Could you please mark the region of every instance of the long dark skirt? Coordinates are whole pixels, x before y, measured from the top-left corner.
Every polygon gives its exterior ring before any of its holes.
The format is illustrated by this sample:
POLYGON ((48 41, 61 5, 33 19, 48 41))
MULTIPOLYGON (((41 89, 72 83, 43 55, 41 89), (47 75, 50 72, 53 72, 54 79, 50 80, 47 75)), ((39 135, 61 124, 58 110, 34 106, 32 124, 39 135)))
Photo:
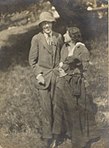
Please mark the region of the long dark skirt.
POLYGON ((54 101, 54 116, 53 133, 56 134, 61 134, 62 130, 62 125, 65 125, 66 133, 67 134, 69 135, 72 140, 72 143, 77 144, 79 148, 83 147, 89 140, 98 137, 98 133, 95 120, 96 109, 96 105, 94 104, 92 100, 91 100, 86 96, 86 92, 83 78, 80 77, 82 76, 77 77, 69 76, 64 76, 66 77, 59 78, 57 84, 54 101))

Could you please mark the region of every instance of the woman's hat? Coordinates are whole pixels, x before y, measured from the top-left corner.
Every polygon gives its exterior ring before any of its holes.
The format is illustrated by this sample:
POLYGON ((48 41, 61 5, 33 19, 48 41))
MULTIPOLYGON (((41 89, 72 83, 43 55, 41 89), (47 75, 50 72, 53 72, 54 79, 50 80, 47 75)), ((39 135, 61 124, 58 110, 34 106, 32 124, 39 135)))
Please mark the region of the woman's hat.
POLYGON ((48 22, 55 22, 55 18, 53 17, 52 13, 48 12, 43 12, 39 15, 39 19, 38 24, 39 25, 43 22, 47 21, 48 22))

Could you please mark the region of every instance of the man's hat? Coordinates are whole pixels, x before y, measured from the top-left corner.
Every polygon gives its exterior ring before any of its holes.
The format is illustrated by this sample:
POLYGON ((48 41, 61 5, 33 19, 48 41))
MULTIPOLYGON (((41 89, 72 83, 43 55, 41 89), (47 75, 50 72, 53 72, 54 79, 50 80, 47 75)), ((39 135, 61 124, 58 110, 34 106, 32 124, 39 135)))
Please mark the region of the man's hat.
POLYGON ((48 22, 55 22, 55 18, 53 17, 52 13, 48 12, 43 12, 39 15, 39 19, 38 24, 39 25, 43 22, 47 21, 48 22))

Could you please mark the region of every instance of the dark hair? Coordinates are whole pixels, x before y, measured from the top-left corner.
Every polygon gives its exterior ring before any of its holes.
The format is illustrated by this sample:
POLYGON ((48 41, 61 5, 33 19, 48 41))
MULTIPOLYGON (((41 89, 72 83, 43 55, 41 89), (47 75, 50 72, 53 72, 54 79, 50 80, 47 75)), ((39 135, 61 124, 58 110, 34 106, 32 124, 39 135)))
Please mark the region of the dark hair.
POLYGON ((74 27, 68 27, 67 29, 69 33, 69 35, 71 38, 75 43, 77 42, 81 42, 82 40, 81 33, 79 29, 80 28, 74 27))

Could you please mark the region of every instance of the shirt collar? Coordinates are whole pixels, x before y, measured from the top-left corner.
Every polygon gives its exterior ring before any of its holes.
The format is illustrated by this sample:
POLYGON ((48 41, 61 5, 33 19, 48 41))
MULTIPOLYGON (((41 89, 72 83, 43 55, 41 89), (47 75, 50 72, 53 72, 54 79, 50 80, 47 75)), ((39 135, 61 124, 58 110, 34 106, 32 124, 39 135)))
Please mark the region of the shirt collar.
MULTIPOLYGON (((47 33, 43 33, 46 39, 48 38, 48 34, 47 33)), ((52 32, 50 32, 49 36, 52 36, 52 32)))
POLYGON ((66 46, 74 47, 76 45, 71 43, 71 42, 67 42, 69 43, 66 43, 66 46))

